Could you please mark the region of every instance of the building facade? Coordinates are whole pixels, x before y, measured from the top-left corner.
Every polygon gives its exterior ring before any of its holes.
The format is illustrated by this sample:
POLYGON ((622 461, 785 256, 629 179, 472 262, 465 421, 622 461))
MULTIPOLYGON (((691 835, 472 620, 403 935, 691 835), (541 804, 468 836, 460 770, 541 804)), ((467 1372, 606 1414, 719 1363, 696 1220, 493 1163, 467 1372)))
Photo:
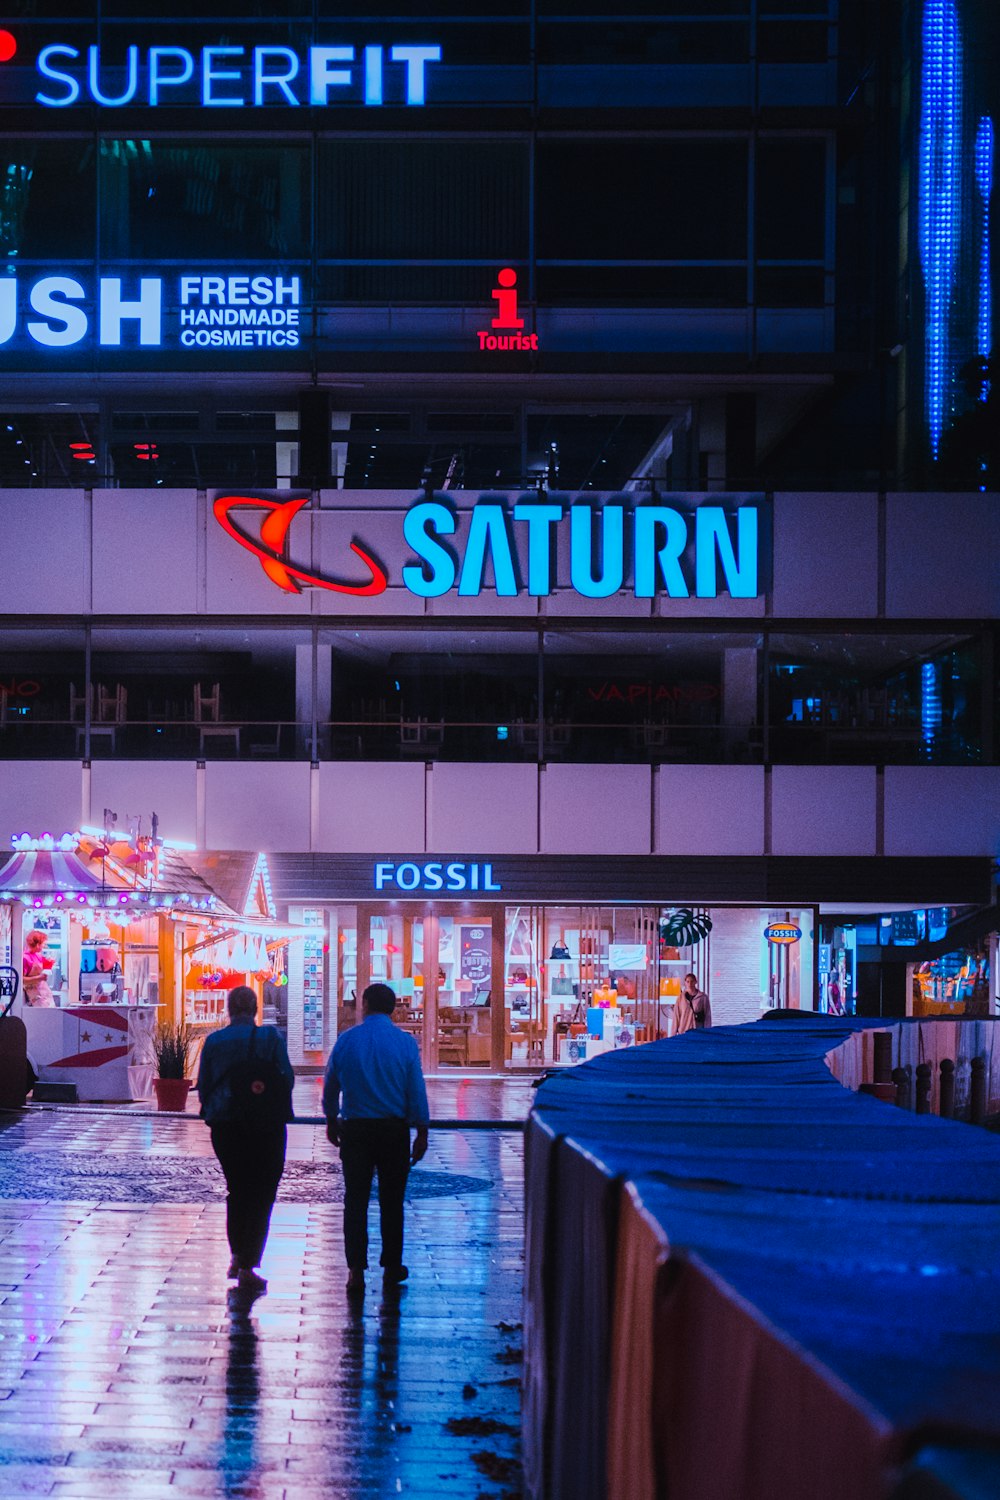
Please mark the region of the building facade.
MULTIPOLYGON (((687 971, 708 985, 718 1021, 749 1019, 770 1005, 874 1010, 993 1003, 996 965, 990 935, 1000 804, 996 735, 997 513, 985 427, 991 412, 991 17, 977 6, 731 0, 616 16, 537 3, 401 19, 376 4, 356 19, 293 3, 279 23, 245 2, 169 21, 120 0, 86 23, 53 7, 0 33, 0 130, 7 159, 2 201, 0 507, 5 556, 0 624, 0 834, 144 819, 212 857, 265 851, 281 917, 313 933, 287 949, 288 1038, 298 1062, 318 1061, 371 977, 391 980, 430 1065, 483 1067, 554 1061, 660 1034, 687 971)), ((197 1014, 179 962, 177 1004, 197 1014)))

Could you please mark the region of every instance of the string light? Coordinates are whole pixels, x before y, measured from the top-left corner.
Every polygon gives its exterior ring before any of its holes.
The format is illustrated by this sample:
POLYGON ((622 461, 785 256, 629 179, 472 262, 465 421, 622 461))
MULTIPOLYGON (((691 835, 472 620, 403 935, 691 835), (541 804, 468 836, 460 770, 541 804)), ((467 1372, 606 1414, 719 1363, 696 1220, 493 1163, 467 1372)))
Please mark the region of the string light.
MULTIPOLYGON (((992 192, 994 145, 993 123, 991 117, 982 117, 978 123, 975 147, 975 169, 976 185, 982 201, 977 327, 977 353, 982 360, 989 359, 992 347, 992 306, 990 201, 992 192)), ((985 374, 979 400, 985 401, 989 393, 989 382, 985 374)))
POLYGON ((920 132, 919 239, 925 289, 925 406, 932 458, 937 459, 947 410, 952 367, 950 325, 952 298, 955 284, 961 213, 961 117, 962 111, 961 38, 954 0, 926 0, 923 25, 922 107, 920 132))

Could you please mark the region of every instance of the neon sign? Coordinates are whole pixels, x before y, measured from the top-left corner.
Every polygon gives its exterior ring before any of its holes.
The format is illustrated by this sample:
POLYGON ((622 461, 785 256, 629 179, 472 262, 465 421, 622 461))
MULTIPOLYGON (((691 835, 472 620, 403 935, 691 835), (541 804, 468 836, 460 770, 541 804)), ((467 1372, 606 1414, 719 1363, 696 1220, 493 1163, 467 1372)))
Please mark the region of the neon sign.
POLYGON ((244 349, 295 347, 300 343, 301 279, 296 275, 193 273, 176 273, 171 276, 142 276, 128 287, 120 276, 99 277, 95 296, 76 275, 46 274, 24 287, 15 276, 0 279, 0 345, 10 342, 22 320, 28 339, 49 350, 72 347, 89 340, 106 349, 122 347, 244 349))
POLYGON ((456 588, 460 597, 478 597, 484 590, 487 565, 491 568, 497 597, 517 597, 523 590, 512 526, 523 528, 527 551, 526 590, 530 596, 545 597, 553 593, 557 528, 569 529, 570 589, 586 598, 606 598, 621 591, 626 583, 626 554, 631 553, 632 588, 636 598, 652 598, 662 589, 669 597, 688 598, 693 593, 683 564, 693 544, 695 597, 718 597, 720 568, 732 598, 755 598, 758 592, 758 512, 755 506, 739 506, 735 513, 735 537, 726 511, 719 505, 702 505, 690 515, 663 504, 629 506, 620 501, 565 504, 550 497, 544 501, 518 501, 509 513, 502 500, 481 500, 472 509, 462 558, 442 539, 457 532, 457 513, 437 499, 414 504, 404 516, 403 535, 420 562, 402 568, 402 581, 410 592, 422 598, 437 598, 456 588))
POLYGON ((491 329, 498 331, 481 330, 477 332, 480 350, 538 351, 538 333, 523 334, 524 320, 518 314, 517 275, 513 268, 505 267, 498 273, 498 285, 490 294, 497 304, 496 312, 491 321, 491 329))
POLYGON ((374 865, 374 889, 379 892, 393 887, 405 893, 453 892, 470 891, 494 892, 502 890, 502 885, 493 879, 492 864, 432 861, 424 864, 379 862, 374 865))
MULTIPOLYGON (((378 107, 386 103, 420 107, 426 103, 428 66, 441 61, 441 46, 424 44, 366 45, 362 47, 315 45, 300 51, 284 45, 212 45, 196 48, 173 45, 142 47, 134 43, 117 50, 110 61, 99 44, 81 48, 63 43, 49 43, 38 52, 34 65, 39 82, 33 101, 50 108, 65 108, 82 103, 111 108, 195 104, 205 108, 325 107, 338 102, 378 107)), ((9 31, 0 31, 0 63, 12 60, 18 52, 17 38, 9 31)))
POLYGON ((260 560, 265 573, 273 583, 286 592, 301 593, 302 583, 340 593, 359 595, 381 594, 387 588, 387 576, 378 563, 353 540, 350 545, 352 551, 370 568, 371 580, 363 585, 346 584, 295 568, 281 557, 293 517, 309 502, 309 496, 283 503, 241 497, 223 496, 216 499, 213 506, 214 517, 228 534, 260 560), (265 509, 269 512, 260 527, 260 544, 256 542, 231 519, 232 511, 246 508, 265 509))
MULTIPOLYGON (((464 551, 454 545, 460 517, 450 505, 435 499, 415 502, 403 516, 402 537, 417 560, 401 567, 401 583, 416 598, 437 598, 455 590, 460 597, 479 598, 487 588, 488 572, 497 597, 547 597, 556 588, 555 567, 560 529, 569 533, 569 588, 585 598, 606 598, 623 590, 629 582, 636 598, 653 599, 659 592, 675 598, 715 598, 725 591, 735 600, 758 597, 760 532, 758 506, 748 503, 729 510, 718 504, 704 504, 688 512, 660 503, 630 505, 623 500, 565 502, 550 496, 547 500, 523 499, 509 509, 504 498, 483 498, 464 514, 464 551)), ((372 578, 360 584, 345 584, 292 565, 284 556, 293 519, 308 505, 309 496, 284 502, 224 494, 215 500, 212 513, 229 536, 258 559, 270 580, 286 592, 299 593, 303 584, 355 595, 381 594, 388 586, 388 573, 366 548, 353 539, 350 548, 367 566, 372 578), (267 511, 257 540, 232 520, 233 511, 267 511)))

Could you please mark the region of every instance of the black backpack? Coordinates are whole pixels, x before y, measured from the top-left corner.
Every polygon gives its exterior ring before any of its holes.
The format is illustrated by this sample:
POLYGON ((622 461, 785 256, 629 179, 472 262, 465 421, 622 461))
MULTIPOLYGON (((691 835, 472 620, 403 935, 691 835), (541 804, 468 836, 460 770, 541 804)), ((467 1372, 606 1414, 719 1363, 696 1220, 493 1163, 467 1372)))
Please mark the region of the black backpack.
POLYGON ((291 1113, 291 1087, 273 1058, 256 1055, 256 1043, 258 1028, 253 1026, 251 1032, 247 1057, 233 1065, 225 1076, 229 1084, 232 1114, 236 1120, 249 1126, 273 1126, 286 1123, 291 1113))

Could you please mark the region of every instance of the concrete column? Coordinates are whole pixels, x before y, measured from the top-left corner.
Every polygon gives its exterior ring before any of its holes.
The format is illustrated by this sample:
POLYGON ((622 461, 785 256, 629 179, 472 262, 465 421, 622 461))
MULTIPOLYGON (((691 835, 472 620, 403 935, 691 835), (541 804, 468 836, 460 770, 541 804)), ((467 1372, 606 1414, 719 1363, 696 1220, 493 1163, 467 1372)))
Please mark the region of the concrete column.
POLYGON ((756 647, 724 648, 722 655, 722 721, 726 734, 727 758, 742 759, 738 747, 746 745, 749 730, 756 725, 758 696, 758 651, 756 647))
MULTIPOLYGON (((295 645, 295 695, 296 739, 300 754, 309 750, 311 743, 311 726, 314 709, 313 690, 313 646, 310 641, 295 645)), ((317 644, 315 675, 315 715, 320 727, 318 733, 318 747, 321 755, 328 738, 328 733, 323 726, 330 720, 332 696, 332 649, 331 645, 317 644)))

